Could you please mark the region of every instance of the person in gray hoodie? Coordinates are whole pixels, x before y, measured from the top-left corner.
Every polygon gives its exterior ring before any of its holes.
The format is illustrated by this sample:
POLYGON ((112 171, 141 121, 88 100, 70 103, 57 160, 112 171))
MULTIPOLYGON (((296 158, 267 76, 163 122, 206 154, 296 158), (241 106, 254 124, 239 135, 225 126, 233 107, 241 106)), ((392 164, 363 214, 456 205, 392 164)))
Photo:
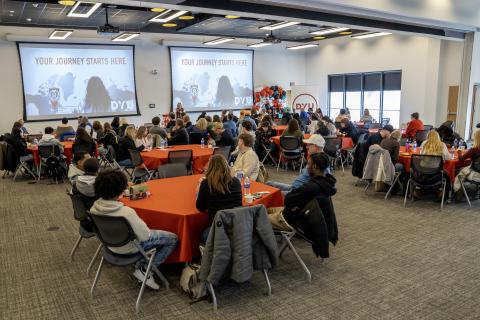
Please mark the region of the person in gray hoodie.
POLYGON ((64 150, 63 146, 57 138, 53 135, 54 131, 55 130, 51 127, 47 127, 44 129, 44 133, 38 144, 40 146, 53 146, 55 145, 59 147, 61 153, 63 154, 64 150))
POLYGON ((84 161, 83 166, 84 174, 78 175, 76 179, 73 182, 72 189, 82 195, 89 198, 96 198, 94 187, 95 180, 100 166, 98 160, 95 158, 89 158, 84 161))
MULTIPOLYGON (((153 263, 157 266, 163 263, 175 248, 178 241, 176 235, 170 232, 159 230, 153 230, 149 229, 145 222, 140 218, 132 208, 126 206, 118 200, 122 195, 128 185, 126 176, 120 170, 112 170, 110 169, 99 172, 94 184, 95 193, 99 198, 93 205, 90 212, 95 215, 105 215, 117 217, 124 217, 130 224, 142 248, 147 251, 153 248, 157 249, 153 263)), ((128 255, 139 251, 133 243, 129 243, 121 247, 112 247, 108 249, 115 253, 128 255)), ((147 267, 147 261, 141 260, 135 266, 134 276, 141 282, 144 280, 147 267)), ((152 271, 147 276, 146 285, 155 290, 159 290, 159 285, 155 282, 152 271)))

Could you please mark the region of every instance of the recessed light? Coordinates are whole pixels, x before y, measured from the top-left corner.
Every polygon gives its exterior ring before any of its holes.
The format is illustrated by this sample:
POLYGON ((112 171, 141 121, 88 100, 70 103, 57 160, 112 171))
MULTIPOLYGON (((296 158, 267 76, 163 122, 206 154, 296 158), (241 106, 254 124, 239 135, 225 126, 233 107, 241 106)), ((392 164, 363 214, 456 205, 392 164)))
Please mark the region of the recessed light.
POLYGON ((57 2, 59 3, 57 4, 60 4, 66 6, 71 6, 75 5, 76 1, 70 0, 61 0, 57 2))
POLYGON ((31 22, 33 20, 30 18, 26 18, 26 21, 31 22))
POLYGON ((56 29, 49 35, 49 39, 56 40, 64 40, 70 36, 74 31, 75 30, 67 29, 56 29))
POLYGON ((15 11, 14 10, 10 10, 9 13, 15 13, 15 11))
POLYGON ((219 38, 205 42, 202 44, 211 45, 216 45, 228 42, 235 40, 235 38, 229 37, 222 37, 224 38, 219 38))
POLYGON ((344 31, 339 33, 341 35, 349 35, 353 33, 350 31, 344 31))
POLYGON ((183 11, 185 10, 179 11, 175 11, 170 9, 161 13, 148 21, 152 22, 165 23, 170 21, 176 18, 186 14, 189 11, 183 11))
POLYGON ((287 48, 287 49, 292 50, 306 49, 307 48, 318 47, 318 44, 305 44, 296 46, 288 47, 287 48))
POLYGON ((327 38, 324 36, 316 36, 312 38, 315 40, 322 40, 327 38))
POLYGON ((167 9, 158 7, 156 8, 151 8, 150 11, 155 12, 159 12, 157 13, 165 11, 167 9))
POLYGON ((184 16, 180 16, 179 19, 180 20, 185 20, 183 21, 187 20, 191 20, 195 19, 195 17, 191 15, 182 15, 184 16))
POLYGON ((357 35, 352 36, 352 38, 359 39, 364 39, 376 37, 388 35, 391 35, 391 33, 385 32, 375 32, 373 33, 369 33, 365 34, 357 35))
POLYGON ((240 18, 240 16, 232 15, 225 15, 225 18, 230 19, 236 19, 240 18))
POLYGON ((121 42, 125 42, 137 37, 141 34, 137 32, 125 32, 113 38, 112 41, 121 42))
POLYGON ((337 33, 349 30, 349 28, 331 28, 327 29, 310 32, 310 34, 315 35, 325 35, 335 33, 337 33))
POLYGON ((68 17, 87 18, 91 16, 102 4, 102 3, 93 2, 87 1, 77 1, 75 4, 68 13, 67 15, 68 17), (75 12, 80 5, 86 5, 84 4, 91 5, 89 9, 86 13, 81 13, 75 12))
POLYGON ((175 23, 165 23, 161 25, 164 27, 168 27, 166 28, 175 27, 178 25, 175 23))
POLYGON ((249 45, 247 46, 253 48, 258 48, 270 45, 273 43, 270 42, 259 42, 261 43, 257 43, 249 45))
POLYGON ((266 26, 260 27, 260 29, 265 30, 270 30, 270 31, 295 25, 299 24, 299 22, 287 21, 283 21, 285 22, 280 22, 271 24, 266 26))

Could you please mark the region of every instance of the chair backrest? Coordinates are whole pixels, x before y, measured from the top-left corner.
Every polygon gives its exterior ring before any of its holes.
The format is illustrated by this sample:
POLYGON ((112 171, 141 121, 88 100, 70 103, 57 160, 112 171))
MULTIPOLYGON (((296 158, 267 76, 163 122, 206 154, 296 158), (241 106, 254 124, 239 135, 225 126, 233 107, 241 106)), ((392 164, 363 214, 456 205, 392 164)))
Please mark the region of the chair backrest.
POLYGON ((369 129, 380 129, 382 127, 380 123, 371 123, 368 128, 369 129))
POLYGON ((190 144, 201 144, 201 139, 203 138, 203 134, 196 132, 191 132, 193 133, 189 133, 189 140, 190 144))
POLYGON ((99 215, 91 214, 90 216, 93 222, 94 231, 98 238, 105 246, 112 247, 120 247, 125 245, 136 239, 136 236, 127 220, 123 217, 116 217, 105 215, 99 215))
POLYGON ((341 147, 342 139, 339 137, 325 137, 325 141, 324 152, 328 154, 329 155, 336 155, 337 151, 341 149, 341 147))
POLYGON ((77 221, 81 221, 89 219, 88 218, 88 213, 87 207, 82 196, 73 194, 69 194, 70 197, 72 202, 74 217, 77 221))
POLYGON ((435 175, 443 172, 443 161, 442 156, 425 155, 421 155, 413 154, 411 161, 411 168, 416 175, 435 175))
POLYGON ((188 171, 186 165, 182 163, 171 163, 167 164, 164 164, 159 166, 157 172, 158 170, 158 175, 160 179, 177 177, 182 176, 186 176, 188 175, 188 171))
POLYGON ((222 147, 218 147, 214 149, 213 155, 219 154, 223 156, 224 156, 227 161, 229 160, 230 156, 231 147, 229 146, 226 146, 222 147))
POLYGON ((42 159, 46 159, 53 155, 58 157, 59 155, 60 157, 61 153, 60 149, 58 145, 39 145, 38 148, 39 157, 42 159))
POLYGON ((424 130, 427 131, 431 131, 433 129, 433 125, 424 125, 424 130))
POLYGON ((283 150, 290 151, 295 151, 301 148, 301 143, 299 138, 291 136, 281 136, 280 139, 280 146, 283 150))
POLYGON ((132 165, 136 167, 142 165, 143 163, 143 159, 141 155, 140 151, 133 149, 129 149, 130 158, 132 162, 132 165))
POLYGON ((114 162, 112 161, 116 160, 116 153, 114 147, 112 145, 108 145, 107 148, 108 152, 107 154, 107 158, 110 162, 114 162))
POLYGON ((429 130, 419 130, 421 131, 417 131, 416 134, 415 139, 419 144, 423 142, 427 139, 427 137, 429 130))
POLYGON ((27 142, 31 143, 35 143, 34 142, 35 139, 40 140, 43 136, 43 134, 28 134, 26 138, 27 142))
POLYGON ((180 163, 185 165, 186 166, 187 170, 190 170, 192 165, 193 157, 193 151, 191 150, 176 150, 174 151, 169 151, 168 156, 168 163, 180 163))
POLYGON ((471 166, 471 169, 475 171, 480 173, 480 154, 477 153, 474 157, 473 155, 471 166))
POLYGON ((64 141, 69 139, 77 137, 76 136, 76 134, 72 132, 66 132, 62 134, 59 138, 60 141, 64 141))
POLYGON ((160 144, 163 139, 162 138, 159 134, 153 134, 151 135, 152 137, 152 146, 155 147, 160 147, 160 144))
POLYGON ((383 118, 381 123, 382 127, 389 124, 390 120, 390 118, 383 118))

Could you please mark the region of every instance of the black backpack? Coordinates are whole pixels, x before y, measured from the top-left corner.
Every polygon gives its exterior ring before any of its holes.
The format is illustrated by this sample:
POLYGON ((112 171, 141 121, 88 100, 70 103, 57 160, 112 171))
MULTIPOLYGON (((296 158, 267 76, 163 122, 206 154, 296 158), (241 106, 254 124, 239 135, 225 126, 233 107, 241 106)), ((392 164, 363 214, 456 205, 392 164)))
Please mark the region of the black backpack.
POLYGON ((57 181, 59 180, 63 180, 66 178, 67 174, 67 169, 65 163, 59 156, 56 156, 53 154, 46 159, 45 164, 46 164, 45 169, 46 174, 48 177, 53 179, 57 181))

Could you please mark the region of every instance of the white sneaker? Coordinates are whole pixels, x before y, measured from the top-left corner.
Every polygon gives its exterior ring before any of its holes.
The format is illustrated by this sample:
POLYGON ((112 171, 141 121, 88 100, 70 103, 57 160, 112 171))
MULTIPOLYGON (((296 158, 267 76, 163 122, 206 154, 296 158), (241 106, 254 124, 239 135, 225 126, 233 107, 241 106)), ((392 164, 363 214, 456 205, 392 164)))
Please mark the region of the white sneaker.
MULTIPOLYGON (((155 281, 153 277, 153 273, 151 271, 147 277, 146 284, 146 285, 150 288, 154 290, 159 290, 160 287, 159 286, 155 281)), ((145 271, 141 269, 135 269, 135 271, 133 275, 137 278, 139 282, 143 282, 145 275, 145 271)))

